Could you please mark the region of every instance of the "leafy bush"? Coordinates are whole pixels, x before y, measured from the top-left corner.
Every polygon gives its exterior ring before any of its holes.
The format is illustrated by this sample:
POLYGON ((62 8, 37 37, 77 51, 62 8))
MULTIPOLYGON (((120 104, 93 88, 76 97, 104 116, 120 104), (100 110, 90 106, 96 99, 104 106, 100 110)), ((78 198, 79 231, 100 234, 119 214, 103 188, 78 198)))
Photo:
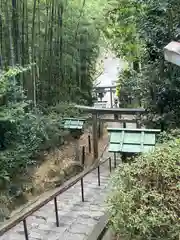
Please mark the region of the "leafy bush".
POLYGON ((150 154, 140 156, 132 163, 121 165, 116 172, 112 179, 112 189, 108 201, 108 205, 110 216, 110 223, 117 235, 122 236, 122 239, 127 240, 146 240, 150 239, 159 240, 178 240, 180 231, 180 177, 180 150, 179 148, 180 140, 176 139, 176 141, 171 141, 160 146, 152 153, 150 154))
POLYGON ((48 110, 44 109, 34 108, 32 110, 31 102, 27 100, 22 90, 17 83, 10 82, 9 78, 20 73, 24 69, 20 68, 15 68, 14 71, 11 69, 2 75, 0 79, 5 83, 1 89, 1 98, 5 96, 5 102, 2 102, 0 106, 0 148, 0 188, 3 189, 9 188, 14 179, 20 173, 24 173, 27 167, 27 166, 37 164, 38 159, 34 158, 37 152, 59 145, 63 143, 63 137, 64 133, 61 126, 61 121, 63 117, 78 115, 79 111, 72 106, 69 107, 67 103, 62 103, 53 107, 49 107, 48 110))
POLYGON ((157 142, 159 143, 163 143, 167 142, 171 140, 172 141, 176 139, 176 138, 180 139, 180 129, 172 129, 172 130, 165 132, 165 131, 160 133, 157 138, 157 142))
POLYGON ((108 32, 114 47, 116 54, 126 59, 133 70, 133 75, 129 74, 123 74, 119 80, 122 90, 125 89, 124 94, 122 91, 122 95, 136 96, 137 99, 141 100, 143 107, 147 108, 148 114, 146 118, 149 127, 158 128, 160 127, 163 130, 179 127, 180 107, 180 67, 165 61, 163 49, 172 39, 175 41, 179 41, 179 16, 180 10, 179 5, 179 1, 171 0, 150 0, 116 0, 111 4, 112 8, 108 16, 108 32))
POLYGON ((138 78, 137 72, 136 72, 131 68, 129 66, 122 70, 119 76, 120 87, 119 98, 120 102, 122 107, 130 107, 128 106, 134 107, 138 107, 141 105, 142 101, 141 97, 138 98, 137 96, 140 96, 142 91, 140 88, 137 78, 138 78))

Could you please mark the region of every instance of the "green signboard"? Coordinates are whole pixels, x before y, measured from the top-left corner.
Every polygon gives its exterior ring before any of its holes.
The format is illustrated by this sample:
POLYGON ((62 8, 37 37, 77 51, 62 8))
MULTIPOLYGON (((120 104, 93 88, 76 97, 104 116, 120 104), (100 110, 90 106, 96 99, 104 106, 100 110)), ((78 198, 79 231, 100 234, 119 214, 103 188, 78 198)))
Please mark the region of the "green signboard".
POLYGON ((137 129, 117 128, 109 128, 107 129, 110 135, 110 137, 109 152, 130 153, 139 153, 153 151, 155 146, 156 140, 156 134, 161 132, 157 129, 137 129))
POLYGON ((66 118, 64 119, 63 120, 63 128, 65 129, 74 130, 79 129, 77 130, 82 130, 84 125, 85 119, 77 118, 66 118))

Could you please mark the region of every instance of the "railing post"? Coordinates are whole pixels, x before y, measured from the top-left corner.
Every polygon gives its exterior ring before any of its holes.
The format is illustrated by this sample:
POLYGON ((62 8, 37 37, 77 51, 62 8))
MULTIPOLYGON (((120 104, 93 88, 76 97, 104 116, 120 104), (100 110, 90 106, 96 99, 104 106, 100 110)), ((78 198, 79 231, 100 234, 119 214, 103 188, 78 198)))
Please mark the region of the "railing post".
POLYGON ((57 201, 57 197, 55 197, 54 200, 55 211, 56 221, 56 226, 59 227, 59 221, 58 210, 57 201))
POLYGON ((82 149, 82 164, 84 168, 85 160, 85 146, 83 146, 82 149))
MULTIPOLYGON (((81 178, 81 192, 82 202, 84 202, 84 187, 83 178, 81 178)), ((83 146, 82 149, 82 164, 84 168, 85 158, 85 146, 83 146)))
POLYGON ((100 186, 100 166, 98 166, 97 170, 98 168, 98 186, 100 186))
POLYGON ((26 219, 23 220, 24 232, 25 236, 25 240, 29 240, 27 226, 26 219))
POLYGON ((109 157, 109 167, 110 173, 112 171, 111 162, 111 157, 109 157))
POLYGON ((116 153, 114 151, 114 167, 115 169, 117 164, 116 163, 117 158, 116 160, 116 153))
POLYGON ((82 202, 84 202, 84 189, 83 178, 81 178, 81 190, 82 202))
POLYGON ((91 153, 91 137, 92 136, 88 135, 88 145, 89 153, 91 153))
POLYGON ((98 133, 97 122, 97 114, 95 113, 92 114, 93 122, 93 129, 92 133, 93 131, 92 137, 93 135, 93 149, 94 159, 93 159, 94 161, 98 159, 98 136, 97 131, 98 133))

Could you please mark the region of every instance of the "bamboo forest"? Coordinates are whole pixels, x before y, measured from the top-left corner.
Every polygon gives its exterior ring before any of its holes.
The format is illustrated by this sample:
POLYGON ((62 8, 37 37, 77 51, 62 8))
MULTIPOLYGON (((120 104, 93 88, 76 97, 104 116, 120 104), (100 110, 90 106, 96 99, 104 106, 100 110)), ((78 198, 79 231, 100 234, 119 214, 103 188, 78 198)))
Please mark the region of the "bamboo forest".
POLYGON ((146 240, 180 240, 180 149, 180 106, 180 1, 168 0, 0 0, 0 240, 59 240, 146 240))

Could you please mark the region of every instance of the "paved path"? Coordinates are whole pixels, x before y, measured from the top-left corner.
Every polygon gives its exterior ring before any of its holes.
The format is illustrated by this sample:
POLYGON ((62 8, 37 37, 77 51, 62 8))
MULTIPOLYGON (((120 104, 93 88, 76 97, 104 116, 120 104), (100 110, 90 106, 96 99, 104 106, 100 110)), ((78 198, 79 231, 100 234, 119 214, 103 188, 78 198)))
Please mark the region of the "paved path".
MULTIPOLYGON (((101 175, 101 186, 98 186, 97 175, 97 169, 95 170, 84 178, 84 190, 85 202, 81 202, 81 192, 80 183, 78 183, 73 187, 58 197, 58 210, 60 222, 60 227, 56 227, 55 218, 54 205, 53 201, 49 203, 31 216, 27 218, 27 223, 29 234, 29 240, 86 240, 88 236, 92 231, 101 216, 104 215, 105 209, 103 202, 106 197, 108 181, 110 176, 108 162, 100 167, 101 175)), ((0 236, 0 240, 25 240, 22 222, 13 229, 1 237, 0 236)), ((106 158, 110 155, 106 151, 103 158, 106 158)))

